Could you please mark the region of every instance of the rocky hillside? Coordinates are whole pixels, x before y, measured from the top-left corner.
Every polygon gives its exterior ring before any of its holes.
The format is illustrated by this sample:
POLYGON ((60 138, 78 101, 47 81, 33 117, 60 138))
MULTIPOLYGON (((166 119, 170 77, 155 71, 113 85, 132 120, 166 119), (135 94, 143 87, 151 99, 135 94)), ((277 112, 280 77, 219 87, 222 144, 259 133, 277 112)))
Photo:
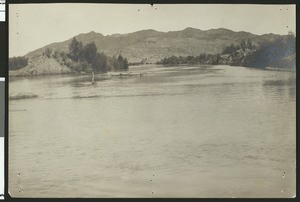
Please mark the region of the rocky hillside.
POLYGON ((296 39, 294 33, 290 32, 288 35, 278 36, 275 40, 269 41, 265 41, 259 45, 253 44, 251 40, 243 41, 239 44, 232 44, 225 47, 221 53, 211 54, 202 53, 197 56, 190 55, 186 57, 180 56, 175 56, 167 57, 158 62, 159 64, 170 65, 193 64, 226 65, 240 66, 265 69, 268 68, 273 68, 284 70, 296 70, 296 39))
POLYGON ((36 54, 30 57, 14 57, 9 59, 10 76, 29 76, 58 74, 73 73, 89 73, 93 72, 97 73, 101 73, 109 71, 124 71, 128 70, 128 60, 120 55, 117 57, 109 57, 102 53, 99 53, 95 44, 93 41, 89 43, 84 45, 74 37, 68 46, 69 47, 67 52, 58 50, 53 51, 53 49, 47 48, 40 54, 36 54))
MULTIPOLYGON (((226 29, 221 28, 219 29, 203 30, 192 28, 187 28, 180 31, 161 32, 154 30, 144 30, 132 33, 124 34, 116 34, 105 36, 100 33, 91 32, 75 36, 77 40, 81 41, 83 45, 93 42, 97 45, 98 51, 112 57, 112 56, 121 54, 128 59, 128 61, 132 63, 137 62, 141 62, 154 63, 172 55, 177 56, 187 56, 192 55, 196 56, 202 53, 213 54, 220 53, 224 47, 232 43, 238 44, 243 40, 251 39, 253 43, 258 44, 262 42, 274 40, 279 35, 270 34, 260 35, 256 35, 246 32, 236 32, 226 29)), ((36 55, 40 55, 48 48, 54 51, 61 51, 68 52, 68 46, 73 37, 65 42, 54 43, 26 54, 25 57, 31 58, 36 55)))
POLYGON ((60 73, 61 74, 74 72, 68 67, 60 63, 56 60, 53 58, 49 58, 46 56, 42 56, 44 55, 38 56, 37 55, 30 58, 27 66, 18 70, 10 71, 9 70, 9 75, 12 76, 22 76, 47 75, 56 74, 60 73))

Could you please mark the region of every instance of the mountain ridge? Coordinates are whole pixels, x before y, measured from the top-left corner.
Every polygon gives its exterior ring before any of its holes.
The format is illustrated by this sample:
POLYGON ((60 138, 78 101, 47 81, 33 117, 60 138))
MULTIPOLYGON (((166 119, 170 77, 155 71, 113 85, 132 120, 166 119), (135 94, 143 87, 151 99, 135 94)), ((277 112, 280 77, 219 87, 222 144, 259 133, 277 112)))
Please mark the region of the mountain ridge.
POLYGON ((88 43, 94 42, 100 52, 112 56, 121 54, 133 63, 137 62, 154 63, 164 58, 172 55, 179 56, 198 55, 201 53, 220 53, 224 47, 232 43, 237 44, 244 40, 250 39, 256 44, 267 41, 273 40, 280 35, 270 33, 268 34, 258 35, 243 31, 236 32, 225 28, 221 28, 206 30, 202 30, 192 27, 188 27, 182 30, 163 32, 152 29, 140 30, 135 32, 123 34, 115 33, 117 34, 105 35, 93 31, 86 33, 82 33, 62 42, 55 42, 30 52, 24 56, 28 58, 38 55, 40 55, 48 48, 54 51, 61 51, 68 52, 68 46, 70 42, 74 37, 84 45, 88 43))

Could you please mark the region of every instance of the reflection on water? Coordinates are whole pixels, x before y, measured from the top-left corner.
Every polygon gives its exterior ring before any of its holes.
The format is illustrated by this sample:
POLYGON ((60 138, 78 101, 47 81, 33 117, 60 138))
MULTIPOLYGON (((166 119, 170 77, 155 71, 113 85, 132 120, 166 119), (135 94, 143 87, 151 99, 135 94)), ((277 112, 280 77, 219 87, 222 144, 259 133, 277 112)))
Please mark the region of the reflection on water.
POLYGON ((133 67, 129 70, 136 75, 119 77, 105 74, 95 76, 96 85, 91 85, 91 75, 59 76, 32 78, 18 78, 10 82, 9 93, 11 97, 21 95, 34 95, 38 97, 25 99, 11 99, 9 105, 9 191, 12 196, 37 197, 194 197, 292 197, 295 192, 295 78, 294 72, 279 72, 224 66, 176 67, 146 66, 144 67, 133 67))

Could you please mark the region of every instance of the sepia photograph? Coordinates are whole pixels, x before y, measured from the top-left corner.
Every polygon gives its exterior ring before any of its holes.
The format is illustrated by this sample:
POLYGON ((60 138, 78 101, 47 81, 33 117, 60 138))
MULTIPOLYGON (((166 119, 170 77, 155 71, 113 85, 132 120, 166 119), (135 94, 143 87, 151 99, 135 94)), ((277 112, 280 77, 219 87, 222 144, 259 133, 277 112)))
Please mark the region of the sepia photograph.
POLYGON ((296 194, 296 5, 254 4, 158 4, 46 3, 40 4, 8 4, 9 59, 8 70, 9 74, 8 165, 8 192, 11 197, 36 198, 294 198, 296 194))

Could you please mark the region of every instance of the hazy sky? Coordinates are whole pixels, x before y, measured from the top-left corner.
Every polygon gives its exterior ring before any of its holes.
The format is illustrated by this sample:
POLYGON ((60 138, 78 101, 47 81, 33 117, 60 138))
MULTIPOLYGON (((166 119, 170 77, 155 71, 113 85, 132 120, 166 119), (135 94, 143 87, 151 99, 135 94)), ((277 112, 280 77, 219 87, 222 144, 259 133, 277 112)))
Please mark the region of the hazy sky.
POLYGON ((236 31, 247 31, 256 34, 272 33, 279 34, 287 34, 289 30, 294 31, 296 26, 295 5, 224 5, 192 4, 178 5, 174 4, 164 5, 157 4, 152 7, 148 4, 117 4, 40 4, 16 4, 9 6, 9 56, 21 56, 31 51, 54 42, 58 42, 66 40, 78 34, 93 31, 107 35, 115 33, 128 33, 144 29, 154 29, 160 31, 170 31, 181 30, 187 27, 192 27, 204 30, 215 28, 227 28, 236 31))

